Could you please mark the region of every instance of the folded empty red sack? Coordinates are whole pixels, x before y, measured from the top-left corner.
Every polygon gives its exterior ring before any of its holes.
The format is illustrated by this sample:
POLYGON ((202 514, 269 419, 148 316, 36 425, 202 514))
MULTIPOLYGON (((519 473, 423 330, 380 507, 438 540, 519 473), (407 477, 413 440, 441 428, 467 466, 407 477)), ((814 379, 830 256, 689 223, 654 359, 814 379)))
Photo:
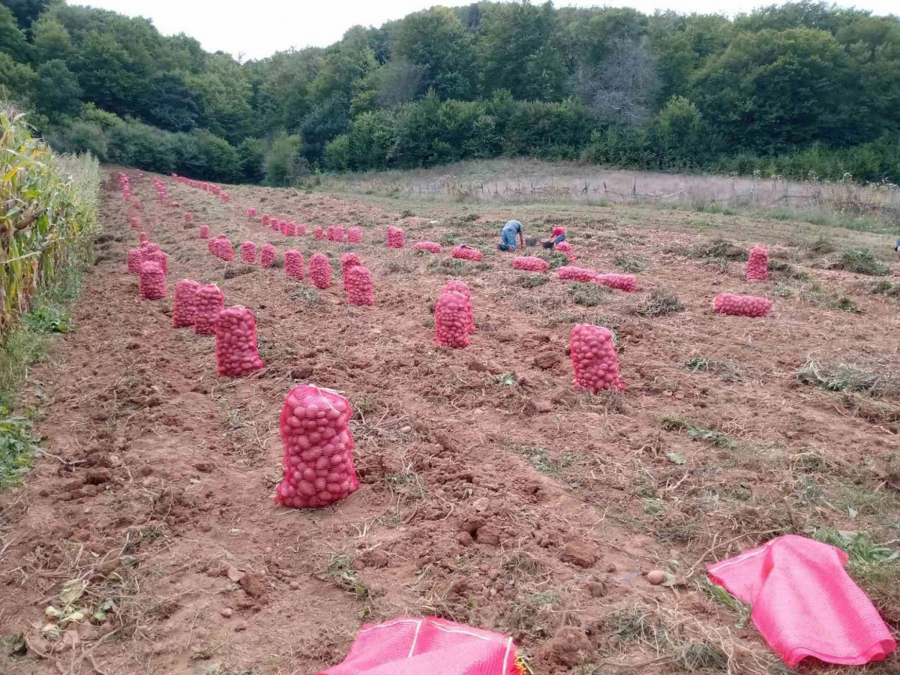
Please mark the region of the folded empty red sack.
POLYGON ((768 299, 751 296, 746 296, 724 293, 719 295, 715 298, 714 305, 714 310, 718 313, 729 315, 744 316, 755 318, 759 318, 767 316, 774 303, 768 299))
POLYGON ((513 268, 515 269, 536 272, 545 272, 549 267, 549 263, 537 257, 520 256, 513 259, 513 268))
POLYGON ((429 253, 437 254, 442 252, 442 246, 436 242, 426 241, 414 243, 413 250, 421 250, 431 252, 429 253))
POLYGON ((558 278, 561 280, 567 280, 579 282, 589 282, 594 280, 598 273, 594 269, 581 268, 570 266, 563 266, 558 269, 558 278))
POLYGON ((850 577, 844 568, 849 556, 838 548, 802 536, 784 535, 735 557, 707 567, 710 580, 752 607, 751 619, 763 637, 788 666, 793 667, 806 657, 814 657, 824 662, 843 665, 862 665, 871 661, 882 660, 897 648, 890 631, 865 593, 850 577))
POLYGON ((627 275, 611 273, 609 274, 599 274, 593 279, 597 283, 607 287, 628 292, 634 292, 636 289, 636 277, 632 275, 627 275))
POLYGON ((746 280, 766 280, 768 272, 768 251, 760 246, 756 246, 751 249, 746 269, 746 280))
POLYGON ((309 275, 313 285, 322 290, 329 288, 331 284, 331 268, 329 259, 323 253, 316 253, 311 256, 309 264, 309 275))
POLYGON ((452 253, 452 258, 462 259, 470 261, 481 261, 483 257, 483 253, 476 249, 458 246, 453 248, 452 253))
POLYGON ((517 649, 511 637, 434 617, 420 618, 398 618, 376 625, 363 624, 343 662, 316 675, 421 675, 425 674, 482 675, 525 675, 517 664, 517 649))

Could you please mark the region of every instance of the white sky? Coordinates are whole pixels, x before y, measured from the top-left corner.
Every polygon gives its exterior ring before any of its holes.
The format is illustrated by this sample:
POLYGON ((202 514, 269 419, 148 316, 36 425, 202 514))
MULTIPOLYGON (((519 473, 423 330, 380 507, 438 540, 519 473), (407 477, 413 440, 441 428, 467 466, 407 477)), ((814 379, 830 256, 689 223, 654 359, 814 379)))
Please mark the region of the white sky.
MULTIPOLYGON (((143 16, 150 19, 164 35, 184 33, 200 41, 206 51, 226 51, 236 56, 242 53, 248 58, 262 58, 291 47, 326 46, 340 39, 344 32, 353 25, 376 26, 437 4, 456 6, 470 4, 470 0, 449 0, 442 2, 423 0, 105 0, 69 0, 70 5, 82 4, 111 10, 131 16, 143 16)), ((555 6, 592 6, 605 4, 633 7, 646 13, 669 9, 685 13, 726 13, 730 15, 751 10, 756 6, 774 4, 774 0, 635 0, 612 3, 584 0, 559 0, 555 6)), ((838 0, 837 4, 869 10, 881 15, 899 11, 895 0, 838 0)))

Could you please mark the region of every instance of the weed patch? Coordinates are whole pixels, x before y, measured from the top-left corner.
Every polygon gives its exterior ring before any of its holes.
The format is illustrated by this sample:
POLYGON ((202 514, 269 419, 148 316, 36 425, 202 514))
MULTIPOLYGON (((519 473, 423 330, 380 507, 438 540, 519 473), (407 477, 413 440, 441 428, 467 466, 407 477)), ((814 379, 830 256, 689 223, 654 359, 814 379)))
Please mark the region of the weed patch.
POLYGON ((595 283, 581 283, 569 285, 568 291, 574 304, 587 307, 595 307, 605 302, 609 294, 609 290, 605 287, 595 283))
POLYGON ((846 250, 838 260, 830 265, 831 269, 836 269, 843 270, 865 275, 876 276, 885 276, 890 274, 891 270, 889 266, 876 260, 872 252, 866 249, 858 248, 846 250))
POLYGON ((639 316, 649 318, 661 317, 666 315, 683 311, 686 308, 679 298, 664 289, 655 289, 645 301, 632 311, 639 316))

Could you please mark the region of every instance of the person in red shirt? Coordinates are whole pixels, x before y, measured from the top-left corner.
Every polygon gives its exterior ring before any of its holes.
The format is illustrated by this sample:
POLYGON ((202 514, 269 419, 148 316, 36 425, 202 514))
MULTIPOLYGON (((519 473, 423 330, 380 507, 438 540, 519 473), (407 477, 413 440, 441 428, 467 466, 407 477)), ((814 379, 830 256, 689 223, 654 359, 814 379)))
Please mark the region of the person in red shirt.
POLYGON ((548 241, 543 244, 544 248, 551 249, 555 248, 556 245, 566 240, 566 233, 565 229, 557 225, 553 230, 549 241, 548 241))

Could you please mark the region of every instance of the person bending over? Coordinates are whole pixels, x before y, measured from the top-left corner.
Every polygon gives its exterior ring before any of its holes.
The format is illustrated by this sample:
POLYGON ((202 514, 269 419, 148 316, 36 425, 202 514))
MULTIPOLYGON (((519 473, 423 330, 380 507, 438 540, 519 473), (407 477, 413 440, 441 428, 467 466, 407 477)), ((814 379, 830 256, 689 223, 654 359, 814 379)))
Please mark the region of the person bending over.
POLYGON ((517 238, 520 245, 524 246, 524 236, 522 223, 516 220, 510 220, 503 227, 500 234, 500 243, 497 248, 502 251, 515 251, 517 247, 517 238))
POLYGON ((549 249, 554 249, 559 244, 566 240, 566 232, 564 228, 557 226, 553 230, 549 241, 543 243, 543 247, 549 249))

